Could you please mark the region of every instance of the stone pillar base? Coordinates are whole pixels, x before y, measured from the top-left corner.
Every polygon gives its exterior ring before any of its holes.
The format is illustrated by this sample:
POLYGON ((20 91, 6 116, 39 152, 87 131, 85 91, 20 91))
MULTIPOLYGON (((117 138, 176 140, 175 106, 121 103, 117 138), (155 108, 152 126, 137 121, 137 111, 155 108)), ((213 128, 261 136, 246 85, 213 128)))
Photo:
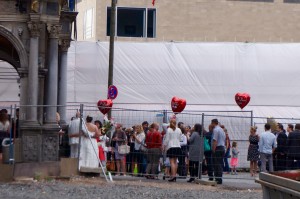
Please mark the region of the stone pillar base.
POLYGON ((59 146, 58 133, 59 129, 57 125, 49 126, 37 126, 27 125, 27 121, 21 128, 22 142, 22 162, 36 162, 55 161, 59 161, 59 146))

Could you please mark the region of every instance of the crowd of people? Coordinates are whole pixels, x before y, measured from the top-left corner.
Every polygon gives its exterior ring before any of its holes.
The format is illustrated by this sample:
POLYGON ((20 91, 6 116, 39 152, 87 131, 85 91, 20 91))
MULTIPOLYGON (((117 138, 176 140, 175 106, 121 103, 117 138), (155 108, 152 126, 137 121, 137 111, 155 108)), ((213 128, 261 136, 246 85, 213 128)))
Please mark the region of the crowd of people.
MULTIPOLYGON (((185 177, 190 176, 188 182, 192 182, 202 174, 208 175, 209 180, 222 184, 223 173, 237 175, 238 159, 239 154, 238 145, 236 141, 231 142, 229 134, 224 125, 221 125, 217 119, 212 119, 207 131, 200 123, 190 126, 172 119, 167 123, 162 124, 162 132, 159 131, 160 127, 159 123, 154 123, 150 124, 146 121, 128 128, 124 128, 120 123, 115 124, 113 131, 110 136, 99 120, 93 121, 93 117, 87 116, 85 122, 81 123, 79 111, 69 124, 67 137, 69 137, 70 153, 71 158, 79 158, 79 167, 88 167, 95 168, 99 167, 99 162, 105 168, 111 171, 116 175, 123 175, 130 174, 149 179, 157 179, 160 172, 164 170, 163 179, 167 179, 171 182, 175 182, 178 177, 185 177), (205 158, 200 160, 202 152, 205 158), (202 165, 202 170, 198 167, 202 165)), ((258 135, 256 127, 250 127, 249 143, 247 159, 250 163, 250 175, 255 176, 258 171, 269 172, 294 169, 300 169, 300 124, 293 125, 288 123, 286 130, 281 123, 272 123, 268 122, 264 126, 265 131, 258 135)), ((14 137, 18 137, 18 132, 16 131, 18 124, 18 109, 16 113, 17 118, 11 126, 7 110, 0 110, 0 132, 2 137, 9 137, 9 127, 13 126, 14 137)))
POLYGON ((294 129, 294 125, 288 124, 286 131, 281 123, 266 123, 264 126, 265 131, 258 135, 256 132, 256 128, 252 127, 250 131, 249 142, 248 156, 247 158, 250 162, 250 167, 251 175, 254 176, 257 170, 258 165, 260 165, 260 170, 264 172, 271 172, 276 171, 289 170, 300 169, 300 124, 296 124, 294 129))
POLYGON ((2 141, 6 138, 10 138, 10 136, 13 138, 18 138, 19 136, 19 127, 18 129, 19 123, 19 109, 16 109, 16 119, 12 120, 11 119, 11 115, 8 114, 8 110, 6 109, 1 109, 0 112, 0 159, 2 159, 2 141))
MULTIPOLYGON (((127 173, 150 179, 158 179, 158 175, 164 166, 164 171, 163 180, 167 179, 171 182, 176 182, 177 177, 187 177, 190 173, 190 178, 187 182, 192 182, 202 174, 208 174, 210 180, 216 180, 220 185, 222 181, 223 167, 228 167, 228 161, 225 155, 230 149, 230 140, 228 135, 224 126, 220 126, 217 119, 212 120, 209 131, 205 131, 201 124, 198 123, 191 127, 181 122, 177 123, 175 119, 171 119, 169 123, 162 125, 162 132, 159 131, 159 123, 154 123, 150 124, 146 121, 130 128, 123 128, 121 124, 115 124, 115 129, 111 136, 108 136, 102 127, 102 123, 98 120, 94 121, 94 125, 91 125, 92 119, 89 115, 86 119, 86 124, 81 124, 87 126, 86 132, 80 132, 79 128, 80 124, 79 113, 77 113, 76 118, 73 118, 69 125, 68 135, 70 139, 71 157, 79 157, 80 166, 89 167, 99 167, 99 162, 106 168, 113 171, 117 175, 125 175, 127 173), (201 148, 202 136, 204 136, 208 145, 208 149, 201 148), (202 160, 200 155, 203 150, 206 159, 202 160), (129 150, 125 154, 122 150, 126 149, 125 144, 129 150), (79 136, 83 137, 79 148, 79 136), (202 163, 202 171, 199 171, 199 163, 202 163), (97 151, 94 150, 97 141, 97 151), (111 164, 115 165, 112 170, 111 164)), ((230 164, 237 166, 237 157, 238 151, 231 160, 236 159, 235 163, 230 164)))
MULTIPOLYGON (((171 182, 175 182, 178 177, 182 177, 186 178, 189 174, 190 178, 187 182, 192 182, 202 174, 207 175, 210 181, 215 180, 218 184, 222 184, 223 173, 237 175, 237 170, 239 157, 238 143, 235 141, 231 142, 228 132, 224 125, 221 125, 217 119, 213 119, 210 124, 207 131, 198 123, 191 127, 181 122, 177 123, 175 119, 171 119, 168 124, 162 124, 162 131, 160 132, 158 123, 154 123, 150 124, 146 121, 126 129, 120 124, 115 124, 115 128, 111 135, 107 135, 101 123, 98 119, 92 124, 93 117, 88 116, 86 119, 87 132, 79 132, 80 121, 79 114, 70 122, 68 135, 70 139, 71 153, 71 157, 80 157, 80 166, 93 167, 98 167, 100 161, 103 167, 106 168, 116 175, 124 175, 128 174, 149 179, 158 179, 158 174, 164 169, 163 180, 167 179, 171 182), (79 136, 84 137, 79 152, 79 136), (204 158, 202 161, 200 154, 204 152, 204 158), (200 172, 199 163, 202 163, 202 169, 200 172), (90 141, 88 137, 92 137, 90 141)), ((250 163, 250 175, 254 177, 259 170, 266 172, 268 170, 271 172, 276 170, 299 169, 300 155, 299 151, 300 147, 300 124, 296 124, 295 129, 293 125, 289 124, 287 130, 284 130, 283 125, 278 122, 275 129, 271 130, 271 126, 268 122, 265 126, 265 132, 257 134, 257 127, 250 127, 249 143, 247 159, 250 163)))

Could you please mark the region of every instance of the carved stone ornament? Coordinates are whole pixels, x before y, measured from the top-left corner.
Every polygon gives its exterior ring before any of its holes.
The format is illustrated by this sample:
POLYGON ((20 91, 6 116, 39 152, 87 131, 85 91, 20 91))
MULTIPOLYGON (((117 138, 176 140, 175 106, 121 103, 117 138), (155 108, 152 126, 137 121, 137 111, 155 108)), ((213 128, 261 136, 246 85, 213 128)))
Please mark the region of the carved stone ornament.
POLYGON ((38 0, 34 0, 31 5, 31 11, 37 13, 39 12, 39 1, 38 0))
POLYGON ((69 39, 60 39, 59 42, 59 44, 61 51, 66 52, 67 52, 69 47, 70 47, 70 44, 71 40, 69 39))
POLYGON ((38 145, 38 136, 23 136, 23 155, 24 161, 28 162, 33 161, 38 161, 38 153, 39 148, 38 145))
POLYGON ((45 135, 43 138, 42 151, 42 155, 43 161, 57 161, 58 159, 58 149, 59 145, 58 140, 58 136, 56 135, 45 135))
POLYGON ((62 25, 58 24, 47 24, 47 29, 49 34, 49 38, 59 38, 59 35, 62 29, 62 25))
POLYGON ((30 21, 29 23, 28 21, 28 28, 30 32, 32 37, 38 37, 40 36, 40 32, 42 27, 41 28, 41 23, 39 22, 30 21))

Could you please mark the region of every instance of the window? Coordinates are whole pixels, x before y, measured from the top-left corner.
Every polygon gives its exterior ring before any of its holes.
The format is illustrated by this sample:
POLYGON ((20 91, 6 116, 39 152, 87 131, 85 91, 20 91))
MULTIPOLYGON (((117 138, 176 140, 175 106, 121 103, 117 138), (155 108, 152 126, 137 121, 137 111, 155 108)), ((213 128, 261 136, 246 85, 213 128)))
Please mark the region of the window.
POLYGON ((84 23, 84 39, 88 39, 93 37, 93 16, 94 12, 93 8, 91 9, 90 9, 85 12, 84 23))
POLYGON ((150 38, 155 38, 156 26, 156 10, 154 9, 148 9, 147 31, 147 37, 150 38))
POLYGON ((300 3, 300 0, 284 0, 284 3, 300 3))
POLYGON ((46 13, 49 15, 58 15, 59 11, 59 4, 55 2, 47 2, 47 8, 46 13))
POLYGON ((231 1, 244 1, 257 2, 270 2, 270 3, 275 1, 273 0, 228 0, 231 1))
MULTIPOLYGON (((156 26, 156 10, 154 9, 136 8, 129 8, 119 7, 117 8, 116 17, 116 36, 123 37, 142 37, 155 38, 156 26)), ((110 34, 110 22, 111 8, 107 8, 107 36, 111 35, 110 34)))

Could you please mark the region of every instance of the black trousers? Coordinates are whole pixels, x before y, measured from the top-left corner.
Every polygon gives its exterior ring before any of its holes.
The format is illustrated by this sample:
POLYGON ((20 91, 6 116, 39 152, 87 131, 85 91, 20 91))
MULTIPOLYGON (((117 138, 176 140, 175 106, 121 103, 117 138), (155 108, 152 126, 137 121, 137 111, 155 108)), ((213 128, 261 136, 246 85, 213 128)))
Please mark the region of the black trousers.
POLYGON ((209 178, 213 178, 213 170, 214 172, 213 164, 213 160, 212 151, 208 151, 204 152, 205 157, 207 166, 208 176, 209 178))
POLYGON ((199 162, 200 161, 191 161, 190 159, 189 163, 189 167, 190 175, 191 178, 194 178, 198 176, 199 162))
POLYGON ((187 151, 187 146, 182 146, 181 149, 181 153, 179 157, 178 158, 178 175, 181 176, 187 176, 187 171, 185 159, 187 151))
POLYGON ((214 171, 214 176, 216 181, 222 182, 223 168, 223 160, 225 153, 225 147, 221 146, 218 146, 213 154, 214 171))
POLYGON ((293 170, 300 169, 300 159, 299 157, 295 157, 289 156, 287 160, 287 167, 289 170, 293 170))
POLYGON ((143 164, 143 152, 139 150, 134 150, 133 155, 133 160, 137 165, 139 175, 140 173, 141 175, 143 168, 142 170, 143 164))
POLYGON ((286 170, 287 162, 287 157, 284 153, 283 155, 279 153, 277 155, 277 170, 286 170))

